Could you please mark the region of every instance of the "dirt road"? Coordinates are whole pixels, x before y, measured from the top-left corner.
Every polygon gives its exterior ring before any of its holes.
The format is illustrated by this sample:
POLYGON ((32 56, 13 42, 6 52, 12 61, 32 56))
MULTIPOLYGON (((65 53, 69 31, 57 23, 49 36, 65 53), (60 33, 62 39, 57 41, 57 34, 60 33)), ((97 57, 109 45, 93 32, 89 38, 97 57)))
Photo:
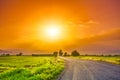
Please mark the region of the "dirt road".
POLYGON ((120 65, 117 65, 104 62, 90 61, 86 60, 74 59, 68 58, 64 58, 66 62, 66 66, 67 65, 64 73, 60 78, 59 80, 120 80, 120 65))

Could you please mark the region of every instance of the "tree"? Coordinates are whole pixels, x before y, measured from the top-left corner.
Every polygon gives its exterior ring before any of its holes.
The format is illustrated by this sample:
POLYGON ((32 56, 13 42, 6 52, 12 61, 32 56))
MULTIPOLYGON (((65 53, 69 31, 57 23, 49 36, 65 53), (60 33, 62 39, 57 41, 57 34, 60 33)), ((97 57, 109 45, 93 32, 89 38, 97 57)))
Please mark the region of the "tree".
POLYGON ((20 51, 19 56, 22 56, 23 53, 22 54, 20 51))
POLYGON ((63 51, 61 50, 59 50, 59 56, 62 56, 63 55, 63 51))
POLYGON ((7 52, 6 56, 10 56, 9 52, 8 54, 7 52))
POLYGON ((52 53, 54 54, 53 55, 56 57, 58 56, 58 52, 56 51, 52 53))
POLYGON ((66 51, 64 54, 64 56, 67 56, 68 55, 66 51))
POLYGON ((79 56, 80 55, 78 51, 74 50, 71 54, 73 56, 79 56))
POLYGON ((22 56, 24 54, 20 52, 19 54, 16 54, 16 56, 22 56))

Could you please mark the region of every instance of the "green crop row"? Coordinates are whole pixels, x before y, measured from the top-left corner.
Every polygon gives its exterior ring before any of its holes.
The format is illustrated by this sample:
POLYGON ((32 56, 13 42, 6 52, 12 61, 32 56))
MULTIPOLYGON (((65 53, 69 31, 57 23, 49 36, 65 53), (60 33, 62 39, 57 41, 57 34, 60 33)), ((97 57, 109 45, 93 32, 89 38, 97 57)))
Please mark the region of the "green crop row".
POLYGON ((108 62, 116 64, 120 64, 120 56, 80 56, 77 58, 89 60, 101 61, 108 62))
POLYGON ((52 57, 40 57, 24 56, 18 56, 20 57, 15 56, 12 56, 8 57, 0 57, 0 80, 52 80, 56 79, 59 74, 63 71, 64 67, 64 62, 63 60, 52 57))

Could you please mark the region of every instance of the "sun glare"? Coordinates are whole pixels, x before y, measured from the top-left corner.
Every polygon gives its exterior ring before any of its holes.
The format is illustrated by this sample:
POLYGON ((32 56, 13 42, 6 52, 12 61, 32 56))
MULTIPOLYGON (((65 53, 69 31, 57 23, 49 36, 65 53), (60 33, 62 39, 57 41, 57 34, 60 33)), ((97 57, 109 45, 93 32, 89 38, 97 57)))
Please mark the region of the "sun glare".
POLYGON ((49 37, 53 38, 58 36, 60 32, 60 30, 56 27, 51 27, 47 29, 46 32, 49 37))
POLYGON ((62 30, 61 25, 54 23, 50 23, 46 25, 45 24, 43 31, 44 38, 45 37, 48 39, 53 39, 51 40, 55 39, 53 40, 57 39, 61 39, 60 38, 62 34, 62 30))
POLYGON ((46 20, 42 20, 44 21, 39 25, 38 26, 37 31, 38 29, 37 33, 38 31, 38 36, 41 41, 43 41, 43 43, 46 42, 50 43, 48 42, 52 43, 50 42, 56 42, 54 43, 58 42, 61 43, 59 42, 64 42, 66 38, 67 39, 70 39, 68 38, 72 35, 69 36, 69 30, 66 24, 64 24, 64 22, 60 19, 61 20, 55 19, 56 20, 50 19, 46 20))

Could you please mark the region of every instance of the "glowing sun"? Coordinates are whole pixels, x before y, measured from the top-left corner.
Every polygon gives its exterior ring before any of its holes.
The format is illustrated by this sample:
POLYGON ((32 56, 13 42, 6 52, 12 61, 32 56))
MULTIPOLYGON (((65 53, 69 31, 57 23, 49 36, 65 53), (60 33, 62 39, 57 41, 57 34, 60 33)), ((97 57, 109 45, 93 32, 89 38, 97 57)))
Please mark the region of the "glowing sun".
POLYGON ((60 35, 60 31, 57 27, 51 26, 50 27, 46 29, 46 33, 49 37, 53 38, 59 36, 60 35))
POLYGON ((57 24, 53 23, 55 24, 51 23, 53 24, 48 24, 45 26, 43 31, 45 35, 43 35, 50 39, 59 39, 62 34, 62 29, 60 25, 58 24, 57 24))

